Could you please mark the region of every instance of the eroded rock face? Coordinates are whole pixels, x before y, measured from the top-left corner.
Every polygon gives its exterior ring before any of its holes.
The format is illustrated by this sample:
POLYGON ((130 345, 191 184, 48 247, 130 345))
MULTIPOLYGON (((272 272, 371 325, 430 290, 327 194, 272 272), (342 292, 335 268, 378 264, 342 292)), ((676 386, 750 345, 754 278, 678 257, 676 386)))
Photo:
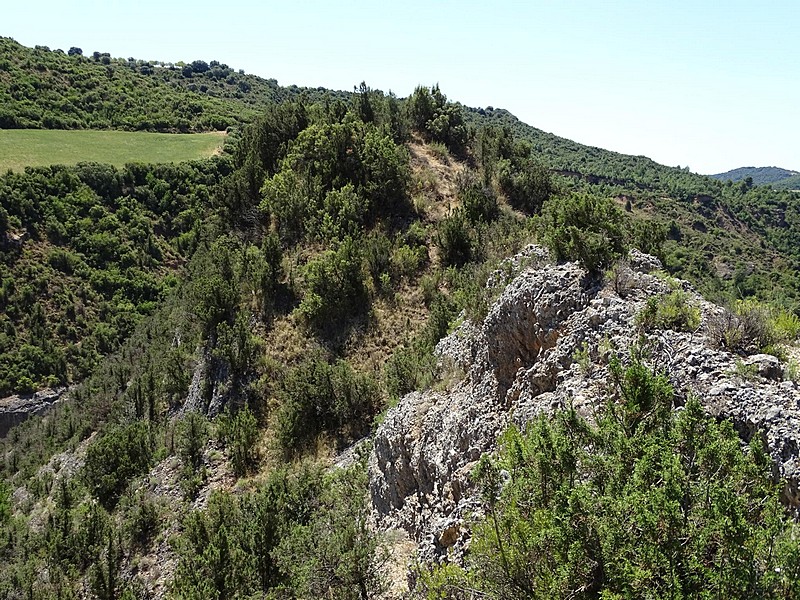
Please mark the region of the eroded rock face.
POLYGON ((31 415, 40 415, 46 412, 62 399, 68 388, 60 388, 56 389, 45 389, 29 395, 15 395, 0 399, 0 437, 5 437, 13 426, 23 422, 31 415))
POLYGON ((488 363, 495 378, 503 389, 507 390, 513 384, 518 370, 531 367, 541 355, 554 346, 562 333, 565 320, 572 314, 583 308, 588 300, 582 282, 587 274, 574 263, 557 266, 548 266, 524 272, 512 281, 498 301, 492 306, 483 324, 482 332, 486 341, 488 363))
POLYGON ((609 362, 614 355, 625 362, 642 335, 651 355, 649 366, 667 376, 675 388, 677 406, 691 394, 698 396, 710 414, 731 419, 745 441, 756 434, 764 436, 775 464, 775 475, 786 480, 786 501, 800 507, 800 388, 792 381, 782 379, 785 366, 772 356, 760 355, 747 358, 742 369, 742 358, 716 347, 708 329, 723 309, 704 300, 686 282, 670 281, 649 272, 660 267, 657 259, 634 251, 616 276, 602 287, 594 286, 576 264, 552 265, 542 261, 543 251, 528 249, 525 255, 539 257, 512 279, 481 324, 466 322, 436 346, 442 368, 455 368, 466 375, 452 389, 410 393, 390 412, 376 433, 370 463, 370 490, 376 523, 382 529, 403 528, 417 544, 421 560, 437 560, 447 555, 458 559, 468 536, 464 521, 482 508, 469 474, 482 454, 495 449, 497 437, 511 421, 523 426, 538 414, 571 406, 591 420, 595 407, 610 394, 609 362), (701 327, 692 333, 667 330, 641 331, 636 318, 650 297, 668 293, 677 287, 684 291, 689 302, 702 312, 701 327))
POLYGON ((529 267, 515 278, 491 308, 482 326, 466 322, 438 345, 437 351, 443 365, 455 365, 467 373, 465 378, 451 390, 444 392, 417 392, 407 395, 388 415, 376 434, 370 462, 370 491, 379 526, 386 529, 403 528, 431 555, 441 554, 456 546, 465 530, 461 526, 463 519, 479 508, 470 479, 471 470, 482 454, 493 449, 498 436, 508 425, 511 412, 507 403, 507 392, 519 375, 530 369, 557 344, 569 316, 581 311, 590 300, 585 286, 586 272, 574 264, 529 267))

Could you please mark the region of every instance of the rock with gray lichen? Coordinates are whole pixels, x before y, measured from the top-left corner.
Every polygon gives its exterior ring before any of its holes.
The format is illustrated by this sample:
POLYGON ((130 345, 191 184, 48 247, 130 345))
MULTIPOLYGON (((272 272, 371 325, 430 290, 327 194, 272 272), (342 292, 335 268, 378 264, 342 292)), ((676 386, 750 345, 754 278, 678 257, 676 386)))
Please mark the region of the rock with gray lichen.
MULTIPOLYGON (((597 406, 611 394, 609 364, 614 357, 626 362, 633 347, 645 347, 649 366, 667 376, 676 391, 676 410, 690 394, 698 397, 711 415, 732 420, 744 443, 754 435, 764 436, 774 462, 776 477, 784 479, 786 502, 800 506, 800 391, 793 381, 783 381, 784 364, 768 354, 742 358, 716 346, 711 328, 723 309, 704 300, 688 283, 664 277, 658 259, 635 251, 601 284, 574 263, 551 264, 543 250, 531 247, 509 264, 523 265, 490 308, 482 323, 464 322, 436 346, 441 368, 456 366, 463 377, 449 388, 409 393, 388 414, 376 433, 369 464, 371 497, 375 522, 382 529, 404 529, 417 544, 421 560, 459 559, 468 543, 467 520, 482 508, 470 474, 482 454, 496 450, 497 437, 511 422, 523 427, 536 415, 572 406, 590 420, 597 406), (684 290, 686 300, 701 314, 701 326, 694 331, 642 330, 637 316, 650 298, 670 293, 674 289, 684 290)), ((500 272, 492 280, 501 281, 500 272)))

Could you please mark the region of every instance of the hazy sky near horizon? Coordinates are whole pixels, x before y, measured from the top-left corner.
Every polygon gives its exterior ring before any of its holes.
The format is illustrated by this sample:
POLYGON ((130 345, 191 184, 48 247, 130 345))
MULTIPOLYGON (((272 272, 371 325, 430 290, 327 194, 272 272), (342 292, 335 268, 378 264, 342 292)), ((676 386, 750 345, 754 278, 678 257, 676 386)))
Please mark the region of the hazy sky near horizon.
POLYGON ((449 98, 470 106, 504 107, 530 125, 579 142, 629 154, 644 155, 664 164, 687 166, 698 173, 716 173, 743 166, 778 166, 800 171, 800 3, 796 0, 664 1, 498 0, 494 2, 415 0, 392 3, 356 1, 209 1, 37 0, 4 8, 0 33, 28 46, 108 52, 113 56, 166 61, 216 60, 257 75, 275 78, 283 85, 318 86, 350 90, 363 80, 371 87, 406 96, 418 85, 438 83, 449 98))

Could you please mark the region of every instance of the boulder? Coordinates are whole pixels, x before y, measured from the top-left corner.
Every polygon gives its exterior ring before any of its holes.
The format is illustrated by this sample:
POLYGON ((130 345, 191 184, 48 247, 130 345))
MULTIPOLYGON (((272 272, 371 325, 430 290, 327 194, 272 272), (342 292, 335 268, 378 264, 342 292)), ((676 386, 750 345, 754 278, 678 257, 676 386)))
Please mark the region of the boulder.
POLYGON ((776 381, 782 381, 784 369, 779 359, 774 356, 766 354, 755 354, 744 359, 744 365, 751 368, 759 376, 766 379, 776 381))

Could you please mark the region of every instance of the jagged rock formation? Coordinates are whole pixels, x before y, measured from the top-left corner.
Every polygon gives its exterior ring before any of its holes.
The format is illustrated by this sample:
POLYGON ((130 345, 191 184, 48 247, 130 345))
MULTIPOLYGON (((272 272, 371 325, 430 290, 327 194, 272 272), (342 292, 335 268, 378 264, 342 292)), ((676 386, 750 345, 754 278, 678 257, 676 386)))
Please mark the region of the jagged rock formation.
POLYGON ((745 442, 757 433, 764 435, 776 467, 775 476, 785 479, 785 500, 797 507, 800 503, 800 391, 794 381, 783 379, 784 366, 776 358, 762 354, 743 359, 715 346, 713 330, 724 310, 704 300, 688 284, 651 273, 661 265, 652 257, 634 251, 610 282, 601 285, 576 264, 554 265, 545 260, 543 250, 531 246, 513 264, 534 263, 522 269, 494 303, 482 324, 466 322, 436 346, 441 368, 465 374, 452 389, 410 393, 391 410, 376 433, 370 463, 370 490, 376 523, 382 530, 401 529, 417 544, 422 560, 436 560, 448 554, 457 558, 467 543, 466 519, 481 508, 469 475, 480 455, 495 448, 498 435, 511 421, 522 426, 537 414, 571 405, 590 420, 595 406, 610 394, 609 361, 614 355, 625 361, 635 345, 642 342, 649 352, 651 367, 667 375, 676 390, 676 411, 690 393, 698 396, 712 415, 731 419, 745 442), (643 331, 637 318, 649 298, 669 293, 677 287, 702 314, 700 328, 691 332, 664 330, 643 331))
POLYGON ((14 395, 0 399, 0 437, 5 437, 12 427, 24 421, 31 415, 40 415, 51 409, 62 398, 69 388, 59 388, 55 389, 45 389, 29 395, 14 395))

